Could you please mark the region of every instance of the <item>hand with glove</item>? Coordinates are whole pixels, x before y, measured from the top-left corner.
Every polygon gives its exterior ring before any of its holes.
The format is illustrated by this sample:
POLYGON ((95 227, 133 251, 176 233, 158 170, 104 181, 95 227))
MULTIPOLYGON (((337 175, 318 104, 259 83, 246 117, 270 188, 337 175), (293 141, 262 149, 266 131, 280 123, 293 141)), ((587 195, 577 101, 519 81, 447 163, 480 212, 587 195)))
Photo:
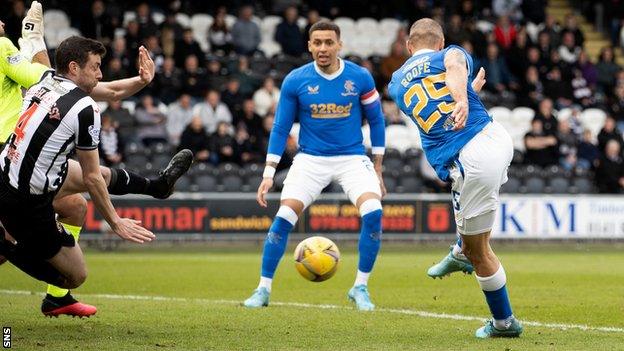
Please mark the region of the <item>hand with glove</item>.
POLYGON ((39 52, 47 50, 44 40, 44 30, 42 5, 37 1, 33 1, 30 8, 22 22, 22 36, 18 41, 20 48, 20 52, 28 61, 32 61, 32 58, 39 52))

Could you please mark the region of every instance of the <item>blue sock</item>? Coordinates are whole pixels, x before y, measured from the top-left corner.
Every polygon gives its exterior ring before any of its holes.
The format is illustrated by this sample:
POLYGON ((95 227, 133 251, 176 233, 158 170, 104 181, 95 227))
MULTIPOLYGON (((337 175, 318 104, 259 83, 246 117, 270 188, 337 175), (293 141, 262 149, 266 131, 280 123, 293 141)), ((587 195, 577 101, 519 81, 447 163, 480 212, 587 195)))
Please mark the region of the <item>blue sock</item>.
POLYGON ((505 320, 512 316, 512 310, 507 291, 505 284, 504 286, 497 290, 493 291, 483 291, 485 295, 489 308, 495 320, 505 320))
POLYGON ((462 241, 461 236, 458 236, 458 238, 456 244, 460 249, 462 246, 462 241))
POLYGON ((362 222, 359 243, 359 259, 358 270, 362 272, 367 273, 371 271, 373 267, 381 245, 382 223, 382 209, 377 209, 362 216, 362 222))
POLYGON ((274 274, 279 262, 285 251, 288 240, 288 236, 294 225, 287 220, 279 216, 276 216, 270 228, 266 238, 263 250, 261 277, 273 278, 274 274))

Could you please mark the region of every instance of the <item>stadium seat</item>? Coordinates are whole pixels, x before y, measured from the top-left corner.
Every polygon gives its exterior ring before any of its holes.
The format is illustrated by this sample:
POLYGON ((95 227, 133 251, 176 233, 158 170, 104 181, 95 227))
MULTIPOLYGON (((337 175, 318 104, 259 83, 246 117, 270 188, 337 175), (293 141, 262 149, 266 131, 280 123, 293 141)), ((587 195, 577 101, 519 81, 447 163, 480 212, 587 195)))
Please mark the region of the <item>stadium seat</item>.
POLYGON ((283 19, 279 16, 272 15, 268 15, 263 18, 262 18, 261 22, 260 27, 263 33, 269 31, 272 33, 274 33, 277 26, 282 20, 283 19))
POLYGON ((195 183, 197 186, 199 191, 208 192, 212 192, 217 190, 217 182, 215 177, 211 175, 203 174, 205 175, 200 175, 195 178, 195 183))
POLYGON ((574 178, 572 182, 572 184, 576 189, 577 192, 582 194, 589 193, 593 193, 594 191, 594 186, 590 179, 586 178, 574 178))
POLYGON ((137 20, 136 19, 136 12, 132 11, 125 11, 123 17, 123 27, 127 27, 128 23, 131 21, 137 20))
POLYGON ((46 30, 46 33, 50 31, 56 31, 61 29, 70 27, 70 22, 69 18, 65 12, 61 10, 53 9, 46 9, 44 12, 44 26, 46 30))
POLYGON ((525 125, 529 127, 531 122, 535 115, 535 111, 533 109, 526 107, 517 107, 513 109, 512 114, 512 118, 515 122, 516 124, 521 125, 525 125))
POLYGON ((511 112, 507 107, 496 106, 491 108, 488 111, 494 120, 498 121, 499 123, 503 124, 510 120, 511 120, 512 113, 511 112))
POLYGON ((383 162, 383 166, 384 170, 388 170, 388 171, 401 169, 403 166, 403 161, 399 158, 391 158, 385 157, 383 162))
MULTIPOLYGON (((137 154, 128 155, 125 162, 127 167, 133 170, 144 170, 146 166, 149 162, 149 160, 147 156, 139 153, 135 153, 137 154)), ((151 169, 151 165, 150 163, 150 167, 151 169)))
POLYGON ((227 162, 229 163, 222 163, 218 165, 217 171, 220 176, 225 177, 225 176, 234 174, 238 175, 240 172, 240 168, 237 164, 227 162))
POLYGON ((121 104, 123 108, 127 109, 131 115, 134 115, 136 106, 136 102, 131 100, 123 100, 121 104))
POLYGON ((580 119, 584 127, 590 129, 594 136, 598 135, 600 131, 604 125, 606 118, 606 113, 602 110, 594 108, 590 108, 584 110, 581 114, 580 119))
POLYGON ((164 22, 166 16, 163 13, 159 12, 153 12, 152 15, 152 19, 155 23, 155 24, 159 25, 164 22))
POLYGON ((397 181, 394 177, 386 175, 383 176, 384 182, 384 184, 388 193, 392 193, 396 192, 397 185, 397 181))
POLYGON ((300 29, 301 30, 303 31, 307 25, 308 23, 308 22, 307 18, 300 16, 299 16, 297 20, 297 24, 300 29))
POLYGON ((569 185, 568 179, 567 179, 563 177, 555 177, 550 180, 549 184, 550 192, 556 194, 565 194, 569 192, 568 190, 570 183, 569 185))
POLYGON ((385 18, 380 20, 378 25, 380 30, 380 33, 385 36, 389 36, 393 41, 396 39, 396 35, 399 29, 402 25, 400 21, 396 19, 392 18, 385 18))
POLYGON ((540 194, 544 192, 545 186, 545 182, 542 178, 536 177, 531 177, 526 180, 525 186, 526 190, 527 193, 536 194, 540 194))
POLYGON ((223 191, 228 192, 240 192, 243 185, 243 182, 241 178, 237 175, 229 175, 224 177, 223 177, 221 181, 223 189, 223 191))
POLYGON ((278 54, 281 52, 281 48, 279 44, 274 41, 275 40, 269 39, 267 40, 263 39, 259 46, 259 49, 262 50, 267 57, 273 57, 273 56, 278 54))
POLYGON ((494 28, 494 24, 488 21, 483 20, 479 20, 476 24, 477 29, 483 33, 487 34, 488 33, 492 32, 494 28))
POLYGON ((192 27, 191 26, 191 21, 189 16, 183 13, 177 13, 176 16, 176 22, 182 26, 184 28, 192 27))
POLYGON ((261 55, 254 55, 251 59, 249 65, 252 71, 256 74, 263 76, 267 75, 270 71, 272 67, 272 63, 271 62, 268 58, 261 55))
POLYGON ((201 175, 205 174, 210 175, 214 175, 215 171, 214 167, 210 164, 203 162, 195 162, 190 169, 188 173, 194 175, 201 175))
POLYGON ((418 178, 415 176, 402 176, 400 179, 400 186, 401 192, 406 193, 419 193, 423 191, 423 187, 422 180, 418 178))
POLYGON ((247 177, 247 179, 246 183, 251 191, 253 192, 257 191, 257 190, 263 179, 262 175, 252 175, 254 176, 247 177))
POLYGON ((207 33, 209 29, 213 22, 213 18, 211 15, 200 13, 193 15, 190 19, 190 28, 195 32, 200 32, 207 33))
POLYGON ((158 154, 153 157, 151 161, 152 165, 153 165, 154 169, 159 170, 165 169, 167 166, 171 158, 169 155, 165 154, 158 154))
POLYGON ((192 191, 193 182, 191 177, 187 175, 184 175, 178 179, 175 185, 175 191, 178 192, 188 192, 192 191))
POLYGON ((559 121, 564 121, 568 119, 572 114, 573 110, 572 108, 564 108, 558 111, 556 116, 559 121))
POLYGON ((153 151, 153 154, 166 154, 168 155, 172 153, 172 145, 166 143, 160 142, 156 143, 153 143, 151 147, 153 151))
POLYGON ((235 22, 236 22, 237 18, 236 16, 230 14, 226 14, 225 20, 227 28, 230 29, 231 29, 235 22))
POLYGON ((514 149, 513 153, 512 164, 522 164, 524 161, 524 154, 520 151, 516 149, 514 149))
POLYGON ((336 182, 332 182, 324 188, 322 192, 329 193, 342 193, 343 191, 342 187, 337 183, 336 182))
POLYGON ((519 179, 514 177, 510 177, 506 183, 501 186, 501 192, 504 193, 512 193, 512 194, 521 192, 520 191, 521 183, 519 179))
POLYGON ((260 163, 247 163, 243 168, 243 173, 247 176, 262 175, 264 170, 264 164, 260 163))
POLYGON ((355 29, 355 24, 354 20, 348 17, 336 17, 333 22, 340 27, 341 31, 341 37, 343 32, 354 32, 356 28, 355 29))
POLYGON ((360 35, 368 35, 366 34, 375 35, 379 35, 379 25, 378 21, 373 18, 367 17, 359 18, 355 24, 356 29, 360 35))

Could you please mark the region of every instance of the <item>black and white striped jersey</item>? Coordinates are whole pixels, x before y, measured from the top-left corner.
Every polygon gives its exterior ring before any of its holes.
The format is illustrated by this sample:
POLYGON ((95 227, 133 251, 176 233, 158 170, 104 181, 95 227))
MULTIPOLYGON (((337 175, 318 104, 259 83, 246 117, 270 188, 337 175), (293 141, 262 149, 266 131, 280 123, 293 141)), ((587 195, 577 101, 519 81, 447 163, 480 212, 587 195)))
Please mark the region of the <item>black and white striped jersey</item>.
POLYGON ((48 194, 57 192, 67 176, 67 157, 74 149, 89 150, 97 149, 99 141, 100 127, 100 111, 93 99, 71 81, 58 75, 53 71, 49 71, 43 75, 40 82, 30 88, 24 98, 21 115, 14 130, 0 154, 0 167, 2 179, 23 194, 48 194))

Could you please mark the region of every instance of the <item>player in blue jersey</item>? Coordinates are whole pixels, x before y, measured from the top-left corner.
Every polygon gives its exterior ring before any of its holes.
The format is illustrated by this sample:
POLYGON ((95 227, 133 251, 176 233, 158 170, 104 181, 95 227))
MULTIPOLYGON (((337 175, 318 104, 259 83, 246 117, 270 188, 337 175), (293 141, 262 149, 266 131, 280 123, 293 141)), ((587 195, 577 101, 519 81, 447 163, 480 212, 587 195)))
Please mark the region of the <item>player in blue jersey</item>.
POLYGON ((367 286, 369 276, 380 248, 382 211, 381 199, 385 192, 381 170, 385 143, 385 125, 378 94, 371 74, 365 69, 351 62, 339 58, 338 54, 342 46, 339 27, 331 22, 322 21, 315 24, 309 29, 310 39, 307 45, 314 61, 290 72, 283 83, 275 120, 268 145, 267 162, 262 181, 257 191, 257 201, 263 208, 267 206, 265 195, 273 185, 275 169, 283 153, 290 130, 296 117, 300 122, 299 150, 287 175, 281 195, 281 205, 271 226, 264 245, 260 283, 251 297, 243 302, 246 307, 268 306, 273 276, 279 262, 285 251, 289 234, 303 210, 314 201, 325 187, 332 181, 339 183, 353 204, 357 207, 362 218, 359 246, 359 265, 354 285, 348 292, 349 299, 354 301, 358 310, 374 310, 374 305, 370 299, 367 286), (366 155, 361 128, 362 116, 366 117, 370 126, 374 165, 366 155))
POLYGON ((453 45, 444 50, 444 37, 442 27, 433 20, 425 18, 417 21, 412 25, 407 45, 412 55, 400 69, 395 72, 389 85, 389 93, 397 104, 418 126, 425 155, 442 180, 452 182, 452 197, 457 230, 461 237, 463 253, 474 266, 479 284, 484 293, 493 318, 475 332, 478 338, 499 337, 518 337, 522 332, 522 326, 513 316, 506 288, 506 274, 500 262, 488 244, 497 206, 500 186, 507 180, 507 169, 513 156, 513 147, 511 138, 504 128, 490 117, 473 88, 467 82, 473 64, 472 60, 463 49, 453 45))

